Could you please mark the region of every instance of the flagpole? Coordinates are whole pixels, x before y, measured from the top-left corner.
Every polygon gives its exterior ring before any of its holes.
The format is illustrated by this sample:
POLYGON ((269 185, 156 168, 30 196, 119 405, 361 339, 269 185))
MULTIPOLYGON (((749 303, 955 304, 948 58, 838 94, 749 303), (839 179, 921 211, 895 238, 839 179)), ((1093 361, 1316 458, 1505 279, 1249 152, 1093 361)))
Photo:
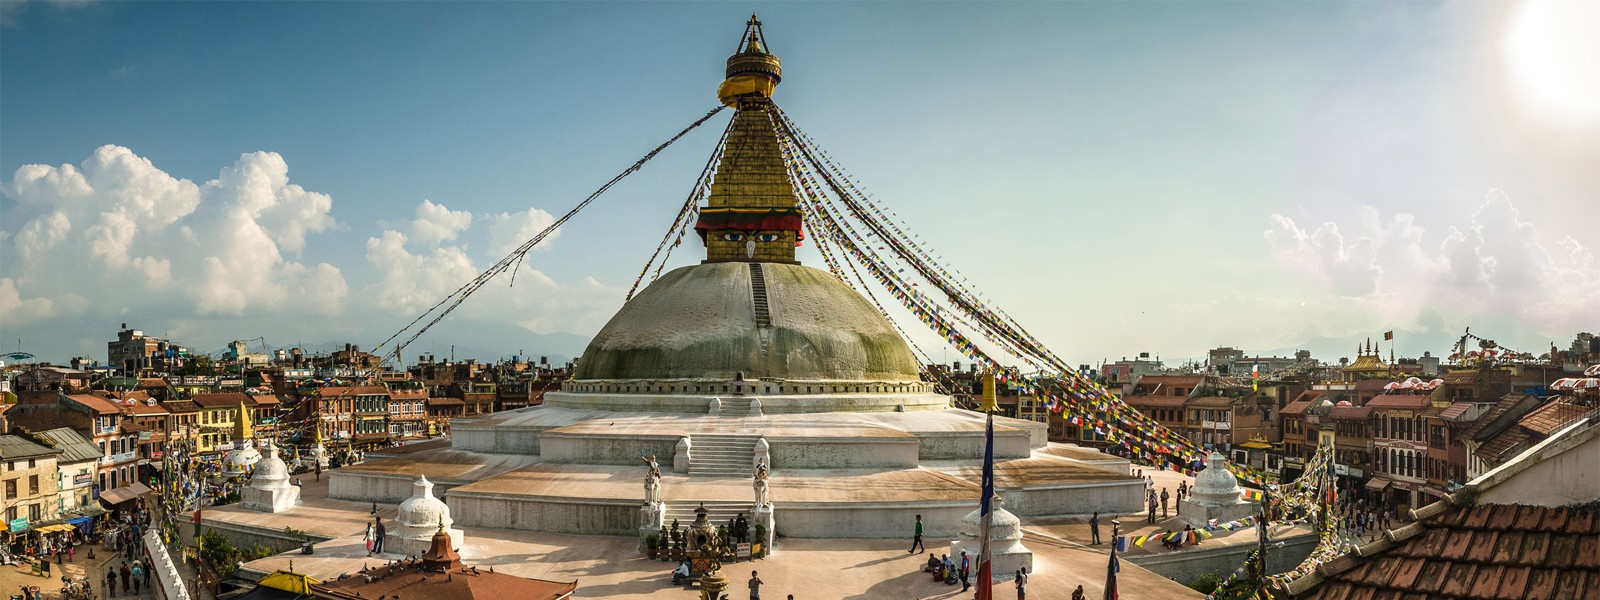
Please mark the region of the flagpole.
POLYGON ((1110 546, 1107 575, 1103 593, 1103 600, 1118 600, 1119 594, 1117 587, 1116 574, 1119 569, 1116 556, 1120 524, 1120 520, 1112 519, 1113 530, 1112 534, 1113 542, 1110 546))

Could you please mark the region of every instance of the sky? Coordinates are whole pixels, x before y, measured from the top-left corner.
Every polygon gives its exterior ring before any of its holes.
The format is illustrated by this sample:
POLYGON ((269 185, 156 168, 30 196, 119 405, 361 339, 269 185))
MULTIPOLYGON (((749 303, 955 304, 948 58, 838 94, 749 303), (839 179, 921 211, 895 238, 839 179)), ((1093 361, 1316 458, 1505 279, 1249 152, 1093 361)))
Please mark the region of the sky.
MULTIPOLYGON (((785 69, 775 102, 972 285, 1069 362, 1091 364, 1148 351, 1174 363, 1223 344, 1269 355, 1306 347, 1328 361, 1352 354, 1355 341, 1394 329, 1400 355, 1440 354, 1463 329, 1538 354, 1600 323, 1600 37, 1600 3, 1565 0, 1510 2, 616 3, 418 2, 4 2, 0 4, 0 348, 59 362, 78 355, 101 359, 121 323, 209 352, 237 339, 269 347, 383 340, 716 104, 714 90, 752 10, 785 69)), ((690 190, 727 117, 722 115, 687 136, 575 217, 528 257, 515 281, 487 287, 402 355, 576 354, 616 310, 690 190)), ((959 358, 923 331, 912 339, 940 361, 959 358)), ((686 244, 671 264, 691 265, 703 256, 686 244)), ((808 245, 801 261, 822 266, 808 245)))

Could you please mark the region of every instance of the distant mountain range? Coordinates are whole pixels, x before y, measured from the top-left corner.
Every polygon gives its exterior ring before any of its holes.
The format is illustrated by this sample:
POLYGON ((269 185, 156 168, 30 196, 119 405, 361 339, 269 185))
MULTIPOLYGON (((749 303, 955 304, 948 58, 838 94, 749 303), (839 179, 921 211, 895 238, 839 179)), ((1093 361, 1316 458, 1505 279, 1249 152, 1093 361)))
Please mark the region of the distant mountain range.
MULTIPOLYGON (((456 360, 476 359, 481 362, 493 362, 518 356, 536 362, 542 357, 546 357, 550 364, 560 365, 582 354, 589 341, 589 337, 563 332, 542 334, 503 324, 443 322, 401 351, 401 359, 406 364, 414 364, 419 356, 430 354, 438 360, 448 359, 453 355, 456 360)), ((375 344, 382 341, 377 339, 331 341, 297 344, 306 352, 313 355, 342 351, 347 343, 353 344, 365 352, 372 352, 375 344)), ((285 346, 273 346, 268 349, 289 348, 296 344, 285 346)))

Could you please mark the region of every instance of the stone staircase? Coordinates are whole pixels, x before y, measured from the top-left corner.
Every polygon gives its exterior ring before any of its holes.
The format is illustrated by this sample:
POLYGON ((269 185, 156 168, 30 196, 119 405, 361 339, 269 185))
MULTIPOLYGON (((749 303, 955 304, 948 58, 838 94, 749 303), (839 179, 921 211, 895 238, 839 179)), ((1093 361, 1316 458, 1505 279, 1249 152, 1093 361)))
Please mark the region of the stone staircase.
POLYGON ((679 521, 680 529, 686 529, 696 518, 695 510, 703 504, 708 512, 708 519, 714 525, 725 525, 742 512, 748 520, 753 518, 754 501, 716 500, 706 500, 704 501, 689 501, 671 502, 667 504, 664 523, 669 529, 674 518, 679 521))
MULTIPOLYGON (((696 433, 689 436, 692 447, 688 472, 689 476, 753 478, 754 474, 753 460, 756 443, 761 436, 745 434, 714 434, 696 433)), ((729 411, 728 401, 724 400, 723 411, 729 411)), ((748 414, 748 406, 746 406, 743 414, 748 414)), ((712 507, 708 500, 707 508, 712 507)))
POLYGON ((749 264, 752 292, 752 299, 754 307, 754 318, 756 325, 760 328, 770 328, 771 324, 766 285, 765 286, 764 274, 761 263, 753 262, 749 264))
POLYGON ((751 409, 751 398, 743 396, 733 396, 731 397, 722 397, 718 398, 720 405, 720 416, 727 417, 745 417, 750 415, 751 409))

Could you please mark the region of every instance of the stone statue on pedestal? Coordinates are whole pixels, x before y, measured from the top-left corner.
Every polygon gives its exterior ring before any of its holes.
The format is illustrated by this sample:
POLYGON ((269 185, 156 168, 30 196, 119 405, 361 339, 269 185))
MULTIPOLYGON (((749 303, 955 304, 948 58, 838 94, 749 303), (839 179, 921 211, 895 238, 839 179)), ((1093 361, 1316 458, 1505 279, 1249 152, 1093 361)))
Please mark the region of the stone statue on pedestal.
POLYGON ((645 502, 648 504, 659 504, 662 502, 660 494, 660 482, 661 472, 655 456, 651 455, 650 457, 640 457, 648 466, 644 484, 645 490, 645 502))
POLYGON ((767 477, 768 473, 768 469, 764 460, 757 463, 753 483, 755 494, 755 507, 762 507, 770 505, 767 477))

